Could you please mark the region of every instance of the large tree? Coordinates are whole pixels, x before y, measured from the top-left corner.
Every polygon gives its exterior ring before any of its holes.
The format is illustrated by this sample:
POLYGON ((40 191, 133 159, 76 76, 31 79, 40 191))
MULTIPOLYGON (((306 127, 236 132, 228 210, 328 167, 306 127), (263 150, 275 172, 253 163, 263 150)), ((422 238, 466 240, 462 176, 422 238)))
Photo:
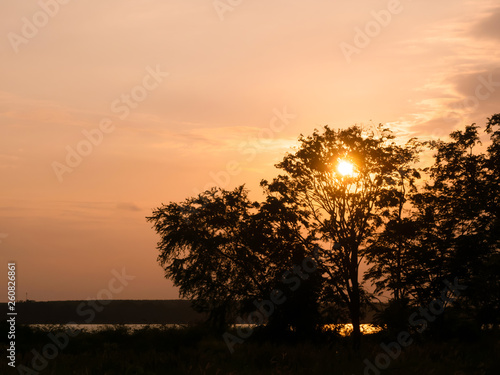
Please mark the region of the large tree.
POLYGON ((360 283, 359 268, 367 245, 384 223, 399 207, 401 191, 400 181, 411 171, 411 164, 416 160, 417 148, 413 140, 404 146, 395 144, 394 136, 389 129, 379 126, 379 135, 364 133, 360 127, 354 126, 346 129, 334 130, 325 125, 322 132, 316 131, 310 136, 299 138, 300 145, 297 151, 286 155, 277 166, 287 174, 276 177, 269 185, 272 189, 273 185, 281 186, 280 193, 295 201, 297 206, 306 212, 308 223, 303 230, 308 236, 314 236, 322 248, 318 255, 327 284, 325 293, 337 297, 347 306, 353 326, 354 345, 359 345, 360 332, 361 304, 364 292, 360 283))

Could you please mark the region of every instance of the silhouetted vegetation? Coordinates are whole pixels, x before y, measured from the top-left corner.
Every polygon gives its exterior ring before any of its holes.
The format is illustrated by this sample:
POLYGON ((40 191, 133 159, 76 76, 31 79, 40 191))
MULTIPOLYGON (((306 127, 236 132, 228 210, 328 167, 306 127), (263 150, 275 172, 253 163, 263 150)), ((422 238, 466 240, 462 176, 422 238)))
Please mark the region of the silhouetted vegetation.
MULTIPOLYGON (((123 375, 190 374, 194 375, 265 374, 363 374, 363 358, 373 358, 379 349, 379 342, 385 339, 383 334, 363 336, 362 349, 356 353, 352 348, 350 339, 325 334, 319 339, 303 340, 290 331, 286 336, 270 341, 267 335, 262 335, 258 332, 233 354, 229 353, 219 334, 205 327, 173 328, 146 328, 133 332, 128 332, 124 326, 115 326, 95 333, 83 332, 70 340, 68 346, 53 359, 48 361, 41 374, 54 375, 123 375)), ((470 342, 454 339, 446 343, 431 338, 420 341, 405 350, 385 372, 389 374, 476 374, 497 375, 500 369, 496 356, 500 348, 498 337, 491 334, 487 334, 470 342)), ((18 327, 18 364, 32 369, 33 351, 41 353, 45 344, 52 342, 46 337, 49 332, 56 334, 64 331, 63 327, 47 330, 18 327)), ((0 363, 6 374, 24 373, 9 368, 6 364, 6 357, 2 356, 0 363)), ((1 322, 4 331, 5 322, 1 322)))
POLYGON ((309 136, 299 138, 300 146, 276 165, 283 173, 272 180, 260 182, 266 198, 261 202, 251 202, 243 185, 231 191, 215 188, 179 203, 172 202, 156 209, 148 219, 160 236, 158 259, 167 276, 180 288, 181 295, 193 301, 195 308, 210 314, 210 323, 222 330, 239 315, 244 316, 277 290, 286 300, 265 317, 266 327, 273 336, 291 329, 304 337, 312 337, 324 323, 334 323, 335 317, 348 316, 354 327, 352 337, 355 348, 359 346, 361 317, 365 308, 373 304, 381 294, 390 297, 387 309, 378 313, 378 320, 391 331, 428 332, 445 337, 457 337, 457 331, 473 333, 499 325, 500 309, 500 253, 499 249, 500 175, 500 114, 488 118, 486 130, 487 145, 481 145, 479 127, 474 124, 451 133, 449 141, 419 141, 413 138, 401 144, 390 130, 380 125, 375 133, 365 132, 358 126, 336 131, 327 126, 309 136), (429 307, 433 313, 428 317, 410 319, 416 309, 429 307), (434 161, 430 166, 418 159, 432 152, 434 161), (348 163, 354 170, 338 170, 338 163, 348 163), (304 272, 303 268, 310 260, 313 272, 304 272), (366 283, 373 283, 376 291, 369 294, 366 283), (368 271, 360 275, 360 266, 365 262, 368 271))

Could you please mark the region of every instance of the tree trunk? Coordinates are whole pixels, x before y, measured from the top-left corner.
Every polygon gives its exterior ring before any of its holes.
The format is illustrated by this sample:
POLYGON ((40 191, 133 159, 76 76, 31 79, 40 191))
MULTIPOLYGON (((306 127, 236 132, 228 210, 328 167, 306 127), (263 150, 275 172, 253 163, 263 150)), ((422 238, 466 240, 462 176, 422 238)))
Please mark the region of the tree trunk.
POLYGON ((351 307, 350 311, 353 328, 352 336, 353 340, 353 346, 356 351, 360 348, 361 335, 360 326, 360 294, 358 278, 358 249, 355 245, 352 252, 351 260, 350 281, 351 281, 352 289, 350 299, 351 297, 351 307))
POLYGON ((351 311, 351 320, 353 327, 352 337, 353 339, 353 346, 356 351, 360 348, 361 335, 360 324, 360 299, 359 286, 356 277, 356 281, 352 280, 353 287, 351 304, 352 306, 351 311))

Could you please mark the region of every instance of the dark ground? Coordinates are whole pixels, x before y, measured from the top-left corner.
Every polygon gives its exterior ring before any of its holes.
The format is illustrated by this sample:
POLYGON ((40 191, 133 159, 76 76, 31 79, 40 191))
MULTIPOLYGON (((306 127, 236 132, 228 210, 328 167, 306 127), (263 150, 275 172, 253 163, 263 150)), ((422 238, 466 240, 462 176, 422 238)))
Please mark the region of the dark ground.
MULTIPOLYGON (((2 374, 92 375, 161 374, 202 374, 206 375, 239 374, 363 374, 367 375, 386 374, 411 374, 500 375, 500 342, 498 332, 481 332, 443 339, 415 335, 415 342, 389 360, 388 368, 383 370, 366 370, 365 360, 374 363, 382 352, 381 343, 390 343, 394 338, 386 333, 364 336, 360 352, 353 351, 350 339, 331 334, 322 334, 306 340, 297 338, 291 332, 287 337, 271 338, 264 331, 256 329, 250 337, 236 346, 233 355, 229 352, 220 333, 215 333, 200 326, 185 328, 144 329, 131 333, 121 326, 95 333, 82 332, 65 340, 63 328, 55 331, 34 330, 25 326, 18 326, 16 339, 17 365, 23 365, 22 371, 11 370, 7 365, 6 335, 2 335, 0 367, 2 374), (54 342, 51 338, 56 338, 62 348, 51 352, 49 346, 54 342)), ((2 321, 2 332, 8 328, 2 321)))

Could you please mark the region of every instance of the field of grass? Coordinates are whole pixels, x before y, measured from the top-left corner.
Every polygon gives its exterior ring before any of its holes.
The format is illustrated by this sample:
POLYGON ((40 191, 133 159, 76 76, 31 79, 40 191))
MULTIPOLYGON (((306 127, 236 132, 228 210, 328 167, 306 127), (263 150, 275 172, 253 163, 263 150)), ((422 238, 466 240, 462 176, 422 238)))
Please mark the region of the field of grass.
MULTIPOLYGON (((390 343, 391 339, 385 332, 364 336, 359 352, 352 351, 350 339, 328 333, 310 340, 299 340, 291 334, 278 340, 270 340, 264 333, 257 330, 244 343, 236 345, 234 353, 230 353, 220 334, 213 333, 202 327, 153 329, 149 328, 131 332, 120 326, 93 333, 83 332, 70 339, 66 347, 44 365, 38 362, 40 371, 33 370, 33 350, 42 353, 51 342, 48 331, 19 326, 16 339, 17 364, 27 366, 20 372, 7 367, 6 351, 6 339, 2 340, 2 354, 0 365, 2 374, 100 375, 193 374, 201 375, 224 374, 337 374, 342 375, 360 374, 375 375, 375 370, 365 370, 364 359, 373 362, 381 351, 380 342, 390 343)), ((411 374, 500 375, 500 341, 497 333, 485 332, 479 337, 441 341, 416 336, 414 343, 403 350, 380 374, 411 374)), ((56 334, 64 331, 60 328, 51 332, 56 334)))

